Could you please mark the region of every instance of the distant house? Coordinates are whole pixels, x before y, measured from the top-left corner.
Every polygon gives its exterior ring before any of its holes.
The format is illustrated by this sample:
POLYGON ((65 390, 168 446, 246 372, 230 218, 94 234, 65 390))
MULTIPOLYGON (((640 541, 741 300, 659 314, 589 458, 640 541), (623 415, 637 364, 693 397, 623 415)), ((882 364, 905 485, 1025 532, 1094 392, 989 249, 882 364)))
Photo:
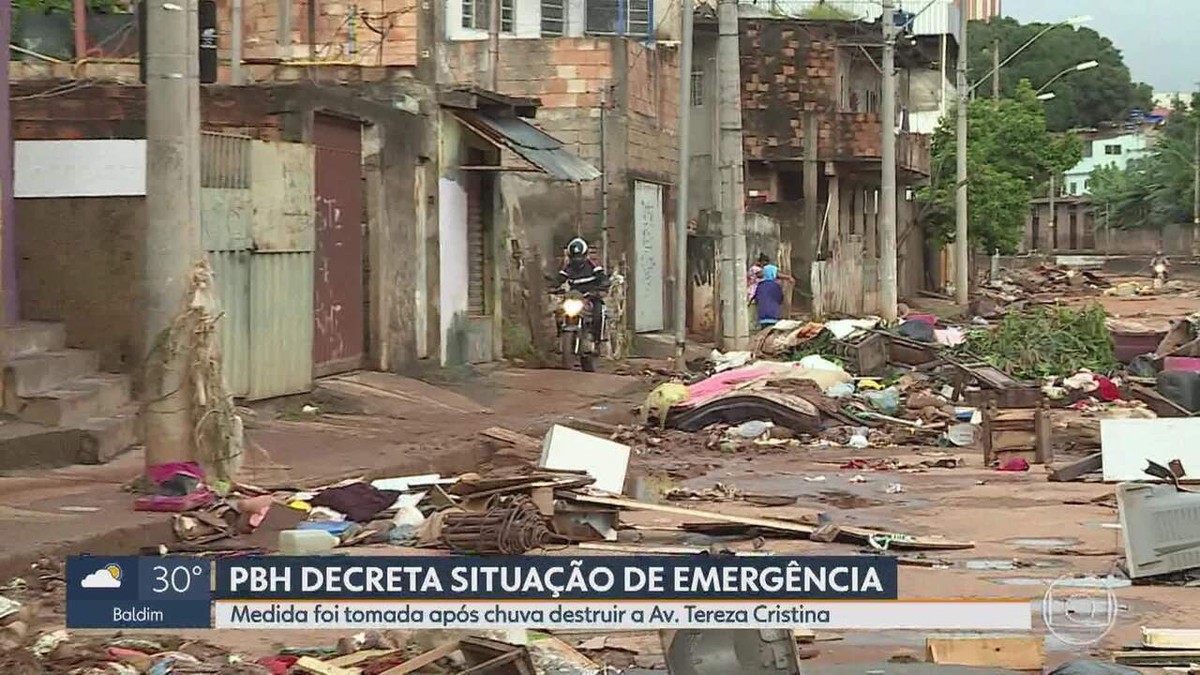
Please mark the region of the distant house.
POLYGON ((1089 131, 1082 134, 1083 146, 1083 157, 1079 163, 1064 173, 1060 193, 1069 196, 1082 196, 1089 193, 1091 173, 1097 168, 1105 166, 1115 166, 1122 169, 1133 159, 1143 156, 1152 143, 1155 132, 1152 125, 1129 125, 1106 130, 1089 131))

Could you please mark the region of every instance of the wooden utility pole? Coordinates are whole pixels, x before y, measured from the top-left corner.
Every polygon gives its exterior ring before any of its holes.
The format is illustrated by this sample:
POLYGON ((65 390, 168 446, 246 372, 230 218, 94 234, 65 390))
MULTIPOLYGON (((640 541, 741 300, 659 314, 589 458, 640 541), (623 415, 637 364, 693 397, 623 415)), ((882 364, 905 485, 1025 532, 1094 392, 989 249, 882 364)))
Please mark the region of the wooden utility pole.
POLYGON ((897 284, 896 155, 896 82, 895 53, 896 33, 894 0, 883 0, 882 27, 883 34, 881 124, 882 133, 881 146, 881 183, 879 216, 877 224, 880 247, 880 270, 881 274, 880 313, 884 321, 893 321, 897 318, 898 292, 897 284))
POLYGON ((690 136, 691 96, 694 10, 692 0, 681 0, 681 42, 677 140, 678 144, 678 170, 675 233, 676 242, 674 299, 675 347, 676 366, 679 373, 686 370, 685 352, 687 331, 687 291, 689 280, 687 265, 688 219, 689 213, 690 136))
POLYGON ((195 453, 194 427, 189 404, 193 397, 187 373, 190 350, 180 344, 172 344, 171 329, 185 309, 193 265, 203 256, 200 234, 200 138, 198 0, 178 0, 174 3, 152 2, 147 4, 146 68, 147 222, 142 290, 145 313, 144 345, 146 352, 143 388, 142 426, 147 466, 168 462, 191 460, 195 453))
POLYGON ((744 170, 740 89, 740 41, 738 0, 718 0, 718 49, 720 148, 722 186, 724 194, 721 222, 722 234, 721 254, 722 270, 721 283, 722 325, 722 347, 727 350, 745 349, 749 338, 749 324, 746 274, 748 269, 746 260, 744 170))

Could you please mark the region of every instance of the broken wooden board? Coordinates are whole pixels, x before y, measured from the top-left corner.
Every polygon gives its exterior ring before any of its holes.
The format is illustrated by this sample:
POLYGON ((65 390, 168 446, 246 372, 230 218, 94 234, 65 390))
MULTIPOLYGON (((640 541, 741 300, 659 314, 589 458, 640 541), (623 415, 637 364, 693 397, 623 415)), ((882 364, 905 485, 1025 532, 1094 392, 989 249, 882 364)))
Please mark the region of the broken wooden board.
POLYGON ((407 675, 450 655, 459 650, 459 642, 451 642, 423 653, 403 663, 385 671, 379 675, 407 675))
POLYGON ((1150 649, 1169 650, 1200 650, 1200 629, 1157 629, 1142 627, 1142 645, 1150 649))
POLYGON ((1070 482, 1090 473, 1099 471, 1102 467, 1102 453, 1093 453, 1084 458, 1067 465, 1056 468, 1050 473, 1048 480, 1052 482, 1070 482))
POLYGON ((1041 671, 1045 661, 1045 649, 1044 638, 1040 636, 1010 636, 996 637, 974 636, 944 636, 926 638, 926 660, 936 664, 1003 668, 1019 670, 1041 671))
POLYGON ((1194 663, 1200 663, 1200 650, 1127 650, 1113 653, 1113 660, 1118 664, 1137 667, 1144 667, 1189 666, 1194 663))
POLYGON ((378 659, 398 653, 401 650, 395 649, 366 649, 350 654, 323 661, 325 665, 343 668, 349 667, 361 663, 378 659))
MULTIPOLYGON (((685 517, 694 517, 767 530, 781 531, 808 537, 818 528, 814 525, 773 518, 760 518, 713 512, 644 502, 618 497, 604 497, 588 495, 574 495, 570 498, 579 502, 636 510, 659 512, 685 517)), ((842 526, 839 535, 855 543, 887 548, 914 550, 959 550, 973 548, 975 543, 949 540, 938 537, 920 537, 899 533, 873 530, 865 528, 842 526)))
POLYGON ((336 666, 319 660, 310 656, 303 656, 292 666, 306 673, 310 673, 314 675, 358 675, 359 670, 353 670, 336 666))
POLYGON ((481 435, 508 445, 517 449, 536 453, 540 453, 541 449, 541 442, 530 436, 501 427, 490 427, 478 433, 481 435))

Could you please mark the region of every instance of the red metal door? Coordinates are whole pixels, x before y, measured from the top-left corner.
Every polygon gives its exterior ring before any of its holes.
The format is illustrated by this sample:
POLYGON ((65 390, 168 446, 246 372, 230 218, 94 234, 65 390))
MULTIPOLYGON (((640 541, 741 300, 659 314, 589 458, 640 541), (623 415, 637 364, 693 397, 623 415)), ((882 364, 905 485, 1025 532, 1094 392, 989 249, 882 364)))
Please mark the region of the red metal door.
POLYGON ((314 115, 313 139, 315 147, 316 245, 315 257, 313 366, 316 377, 357 369, 362 366, 364 351, 364 322, 363 243, 361 173, 361 126, 359 122, 319 114, 314 115))

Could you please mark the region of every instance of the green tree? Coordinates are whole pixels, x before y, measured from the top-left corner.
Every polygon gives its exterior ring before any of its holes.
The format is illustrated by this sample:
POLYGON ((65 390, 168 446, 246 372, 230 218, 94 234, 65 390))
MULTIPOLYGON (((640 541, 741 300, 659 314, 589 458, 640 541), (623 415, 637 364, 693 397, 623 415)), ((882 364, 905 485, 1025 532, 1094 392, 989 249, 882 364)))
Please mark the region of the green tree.
MULTIPOLYGON (((969 107, 968 180, 969 219, 968 230, 971 243, 987 251, 999 248, 1003 254, 1014 252, 1021 240, 1033 190, 1045 185, 1049 178, 1078 163, 1082 156, 1082 144, 1075 135, 1048 133, 1042 102, 1037 100, 1031 85, 1025 80, 1017 85, 1014 98, 976 99, 969 107)), ((932 145, 933 173, 930 184, 919 191, 927 235, 941 245, 954 239, 956 167, 955 114, 946 117, 935 133, 932 145)))
POLYGON ((1200 122, 1200 94, 1194 98, 1191 111, 1177 107, 1145 156, 1129 162, 1123 170, 1113 166, 1101 166, 1092 172, 1090 194, 1101 225, 1117 229, 1147 227, 1160 229, 1169 225, 1189 222, 1192 218, 1195 173, 1196 129, 1200 122))
MULTIPOLYGON (((1064 75, 1049 87, 1056 97, 1045 103, 1049 129, 1056 131, 1096 127, 1102 122, 1126 119, 1130 110, 1152 108, 1152 90, 1149 85, 1134 82, 1120 52, 1110 40, 1091 29, 1057 26, 1041 36, 1000 71, 1001 96, 1012 96, 1020 80, 1028 80, 1039 88, 1065 70, 1085 61, 1095 60, 1100 64, 1093 69, 1064 75)), ((983 78, 993 67, 993 42, 998 40, 1002 60, 1046 28, 1049 24, 1021 24, 1010 17, 987 22, 971 22, 969 29, 969 66, 972 79, 983 78)), ((987 95, 991 88, 990 80, 979 85, 979 96, 987 95)))

